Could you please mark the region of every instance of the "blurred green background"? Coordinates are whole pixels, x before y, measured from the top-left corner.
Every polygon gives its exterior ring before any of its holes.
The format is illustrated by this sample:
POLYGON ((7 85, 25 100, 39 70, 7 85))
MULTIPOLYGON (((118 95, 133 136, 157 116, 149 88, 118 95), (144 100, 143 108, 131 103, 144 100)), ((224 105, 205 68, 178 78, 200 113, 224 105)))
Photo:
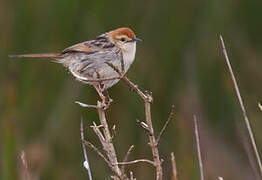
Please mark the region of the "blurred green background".
MULTIPOLYGON (((174 151, 180 180, 188 180, 199 179, 199 173, 192 124, 192 114, 199 116, 201 143, 206 179, 215 179, 219 176, 229 179, 247 180, 256 179, 258 175, 241 113, 221 49, 219 34, 223 35, 248 113, 257 141, 258 148, 262 153, 262 112, 257 108, 257 103, 262 100, 262 35, 262 23, 261 18, 262 0, 204 0, 200 1, 136 0, 129 1, 83 0, 26 0, 22 1, 2 0, 0 7, 0 120, 0 178, 4 180, 23 179, 23 171, 20 157, 21 151, 25 151, 32 179, 88 179, 87 174, 82 165, 83 161, 79 128, 81 114, 83 114, 85 127, 87 127, 87 138, 99 147, 97 138, 89 127, 93 121, 98 122, 97 111, 82 108, 75 104, 76 100, 95 105, 98 97, 93 88, 75 81, 64 69, 61 65, 45 60, 8 59, 8 54, 51 52, 58 52, 69 46, 89 39, 106 31, 125 26, 132 28, 143 41, 137 45, 136 59, 128 73, 128 77, 142 88, 153 92, 154 102, 152 106, 152 114, 155 131, 159 132, 168 116, 171 105, 175 104, 175 119, 164 134, 160 146, 161 157, 165 160, 163 163, 165 179, 170 179, 170 152, 174 151)), ((144 120, 143 103, 136 94, 132 93, 124 83, 120 82, 109 90, 114 102, 107 114, 110 126, 117 125, 117 134, 114 140, 119 159, 123 158, 130 145, 135 144, 135 149, 129 159, 152 157, 144 131, 138 125, 135 119, 144 120)), ((110 179, 110 170, 100 158, 93 151, 87 150, 94 179, 110 179)), ((154 169, 146 164, 128 166, 138 179, 154 179, 154 169)))

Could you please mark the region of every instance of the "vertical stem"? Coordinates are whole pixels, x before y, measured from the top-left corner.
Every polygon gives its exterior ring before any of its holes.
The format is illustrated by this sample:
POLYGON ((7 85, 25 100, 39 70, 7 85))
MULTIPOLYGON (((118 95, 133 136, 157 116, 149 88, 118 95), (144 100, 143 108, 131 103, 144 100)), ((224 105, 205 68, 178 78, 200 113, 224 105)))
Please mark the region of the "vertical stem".
POLYGON ((259 169, 260 175, 262 178, 262 165, 261 161, 257 148, 254 135, 248 118, 244 104, 240 93, 236 79, 234 75, 227 52, 225 46, 222 36, 220 34, 220 38, 222 46, 223 53, 225 57, 228 68, 233 82, 235 91, 241 108, 243 117, 247 128, 249 136, 252 146, 257 162, 259 169))
POLYGON ((196 117, 194 114, 193 118, 194 122, 195 133, 195 137, 197 146, 198 159, 199 163, 200 175, 200 179, 203 180, 204 180, 204 176, 203 165, 201 153, 200 142, 198 126, 198 122, 196 117))
POLYGON ((85 161, 84 162, 84 166, 87 170, 89 178, 89 180, 92 180, 92 176, 90 167, 88 158, 87 156, 86 147, 84 143, 85 140, 84 135, 83 121, 83 117, 81 115, 80 126, 80 131, 81 141, 84 157, 85 161))
POLYGON ((98 113, 100 122, 103 127, 103 132, 105 140, 105 142, 104 144, 108 147, 104 147, 104 151, 105 150, 110 161, 115 171, 119 177, 122 177, 122 173, 118 165, 117 157, 116 154, 114 146, 112 142, 112 138, 111 137, 109 128, 106 120, 105 113, 105 112, 102 107, 100 102, 98 102, 98 113))
POLYGON ((171 160, 172 170, 172 174, 171 179, 174 180, 178 180, 178 176, 177 171, 175 157, 173 151, 171 154, 171 160))
POLYGON ((151 115, 151 99, 152 99, 151 95, 147 94, 147 99, 145 101, 145 108, 146 120, 148 127, 148 128, 150 132, 149 137, 150 144, 152 151, 154 162, 156 169, 156 180, 162 180, 163 176, 162 168, 161 163, 161 162, 157 145, 157 141, 156 141, 152 124, 151 115))

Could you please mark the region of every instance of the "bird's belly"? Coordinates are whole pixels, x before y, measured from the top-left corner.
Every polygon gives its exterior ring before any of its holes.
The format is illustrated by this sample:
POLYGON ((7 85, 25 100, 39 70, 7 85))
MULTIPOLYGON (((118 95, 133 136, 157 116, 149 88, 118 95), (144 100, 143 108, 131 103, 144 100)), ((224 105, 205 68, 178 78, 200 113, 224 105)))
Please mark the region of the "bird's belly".
POLYGON ((67 67, 74 77, 78 80, 84 83, 92 85, 99 82, 103 84, 105 89, 107 89, 111 87, 121 80, 119 79, 120 75, 115 71, 113 67, 118 69, 121 73, 121 74, 125 74, 128 70, 134 59, 134 57, 123 57, 124 62, 123 66, 121 62, 118 58, 118 60, 111 60, 106 63, 104 62, 106 61, 100 61, 92 62, 90 65, 83 69, 84 68, 80 68, 79 69, 80 65, 79 61, 71 61, 71 65, 67 65, 67 67), (114 66, 112 67, 108 64, 109 63, 113 65, 114 66))

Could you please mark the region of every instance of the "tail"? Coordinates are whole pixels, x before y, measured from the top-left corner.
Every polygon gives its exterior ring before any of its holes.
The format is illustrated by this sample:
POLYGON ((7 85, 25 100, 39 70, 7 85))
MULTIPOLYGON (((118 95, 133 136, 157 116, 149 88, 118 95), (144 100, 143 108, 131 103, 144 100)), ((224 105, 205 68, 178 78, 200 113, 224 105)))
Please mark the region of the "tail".
POLYGON ((29 54, 13 55, 7 55, 11 58, 59 58, 63 57, 63 54, 59 53, 40 53, 38 54, 29 54))

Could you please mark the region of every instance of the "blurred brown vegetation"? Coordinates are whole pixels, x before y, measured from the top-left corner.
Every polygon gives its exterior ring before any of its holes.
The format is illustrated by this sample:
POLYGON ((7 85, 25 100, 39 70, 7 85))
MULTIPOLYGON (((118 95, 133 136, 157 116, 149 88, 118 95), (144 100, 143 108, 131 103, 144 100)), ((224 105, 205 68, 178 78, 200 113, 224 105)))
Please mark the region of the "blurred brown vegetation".
MULTIPOLYGON (((206 179, 215 179, 219 176, 229 179, 236 179, 240 180, 255 179, 257 173, 251 168, 256 164, 249 164, 247 156, 250 150, 241 114, 230 77, 227 71, 219 40, 219 33, 224 36, 231 60, 257 141, 258 149, 262 152, 262 115, 256 104, 262 100, 262 35, 262 23, 261 18, 262 0, 220 0, 184 1, 152 0, 112 1, 56 0, 52 1, 28 0, 21 1, 3 0, 0 6, 0 42, 1 46, 0 61, 0 179, 8 180, 21 179, 21 151, 25 150, 28 159, 29 168, 35 179, 87 179, 87 174, 82 165, 83 157, 81 148, 79 128, 80 114, 84 115, 84 122, 86 126, 98 118, 95 111, 84 109, 74 104, 75 100, 94 104, 98 98, 96 92, 90 87, 77 82, 58 64, 43 60, 38 61, 17 59, 8 59, 7 54, 19 53, 58 52, 70 45, 87 40, 101 33, 118 27, 127 26, 133 29, 144 42, 138 43, 136 60, 128 72, 128 77, 144 89, 153 91, 154 101, 152 108, 153 122, 158 133, 167 118, 172 103, 176 105, 175 121, 167 128, 160 145, 161 156, 165 159, 164 168, 165 179, 169 179, 170 169, 170 152, 174 150, 180 180, 199 179, 196 151, 192 127, 192 114, 196 113, 200 120, 200 131, 206 179)), ((107 114, 110 125, 117 124, 117 133, 115 140, 118 155, 122 158, 130 145, 135 144, 135 150, 129 158, 150 157, 150 149, 145 146, 146 138, 134 120, 144 118, 143 104, 135 94, 131 93, 124 83, 120 83, 109 90, 114 102, 107 114)), ((111 173, 101 160, 93 151, 88 151, 91 169, 95 179, 105 179, 111 173)), ((153 179, 152 167, 141 165, 130 166, 138 179, 153 179)), ((96 142, 95 136, 89 128, 87 137, 96 142)))

